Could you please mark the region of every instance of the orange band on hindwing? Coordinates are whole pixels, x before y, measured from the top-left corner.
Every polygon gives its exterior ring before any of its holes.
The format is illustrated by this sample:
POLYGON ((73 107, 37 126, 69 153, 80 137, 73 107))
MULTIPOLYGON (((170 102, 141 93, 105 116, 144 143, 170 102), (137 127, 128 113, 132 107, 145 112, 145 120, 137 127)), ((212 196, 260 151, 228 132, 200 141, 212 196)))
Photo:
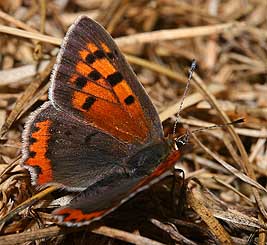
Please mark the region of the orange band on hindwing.
POLYGON ((47 121, 38 122, 33 126, 37 129, 33 132, 32 131, 31 137, 29 140, 30 143, 29 148, 29 157, 25 163, 26 164, 31 166, 37 169, 37 176, 38 174, 37 183, 39 185, 52 181, 52 175, 51 162, 46 156, 47 151, 48 147, 48 141, 50 137, 49 129, 51 125, 51 121, 49 120, 45 120, 47 121))
POLYGON ((108 211, 108 209, 106 210, 96 211, 88 214, 84 214, 81 210, 77 209, 67 208, 63 208, 65 209, 60 209, 55 211, 54 214, 56 215, 60 215, 64 216, 63 221, 64 222, 74 222, 72 221, 78 222, 89 221, 96 218, 99 218, 108 211))

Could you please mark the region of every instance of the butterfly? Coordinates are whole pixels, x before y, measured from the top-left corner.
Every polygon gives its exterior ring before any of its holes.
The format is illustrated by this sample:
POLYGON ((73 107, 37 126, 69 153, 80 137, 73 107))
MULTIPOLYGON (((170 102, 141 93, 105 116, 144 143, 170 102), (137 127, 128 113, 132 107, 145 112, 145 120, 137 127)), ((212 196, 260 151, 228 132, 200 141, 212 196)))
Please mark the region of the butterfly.
POLYGON ((59 224, 70 226, 77 226, 86 225, 101 218, 112 211, 137 193, 156 182, 172 169, 175 163, 180 159, 185 142, 182 138, 164 137, 161 123, 157 112, 146 92, 111 37, 100 24, 85 16, 80 16, 69 29, 65 37, 52 73, 49 94, 49 100, 31 114, 23 132, 23 166, 29 170, 31 177, 32 184, 42 188, 56 184, 67 190, 78 192, 76 196, 65 206, 54 210, 53 214, 59 224))

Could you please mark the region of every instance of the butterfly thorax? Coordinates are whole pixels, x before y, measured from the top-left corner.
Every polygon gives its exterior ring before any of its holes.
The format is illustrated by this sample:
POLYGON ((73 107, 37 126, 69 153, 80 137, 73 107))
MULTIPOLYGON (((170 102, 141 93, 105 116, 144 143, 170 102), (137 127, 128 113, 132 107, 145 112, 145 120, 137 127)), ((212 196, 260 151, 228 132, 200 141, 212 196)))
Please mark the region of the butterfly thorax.
POLYGON ((130 176, 139 177, 150 175, 157 167, 160 163, 164 162, 164 161, 173 149, 173 142, 171 139, 165 138, 167 139, 162 140, 158 143, 156 143, 148 145, 132 156, 127 162, 127 172, 130 176))

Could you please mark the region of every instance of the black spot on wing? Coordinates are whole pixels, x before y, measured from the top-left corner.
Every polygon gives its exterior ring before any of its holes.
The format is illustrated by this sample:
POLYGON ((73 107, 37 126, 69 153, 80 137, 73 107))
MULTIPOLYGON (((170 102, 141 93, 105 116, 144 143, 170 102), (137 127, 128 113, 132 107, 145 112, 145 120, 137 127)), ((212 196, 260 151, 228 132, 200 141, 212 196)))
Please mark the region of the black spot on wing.
POLYGON ((89 110, 92 105, 93 105, 96 100, 96 98, 88 96, 86 100, 82 106, 83 109, 85 110, 89 110))
POLYGON ((82 89, 86 84, 87 83, 87 79, 84 77, 78 77, 75 82, 76 86, 78 89, 82 89))
POLYGON ((33 124, 31 130, 32 128, 32 132, 37 132, 41 129, 35 124, 33 124))
POLYGON ((33 166, 36 173, 38 175, 42 174, 42 170, 40 166, 36 165, 33 166))
POLYGON ((105 52, 102 50, 98 50, 94 52, 95 57, 98 59, 103 59, 105 56, 105 52))
POLYGON ((131 95, 128 96, 128 97, 124 99, 125 104, 129 105, 133 104, 135 100, 133 96, 131 95))
POLYGON ((85 57, 87 63, 90 64, 94 63, 97 59, 102 59, 106 57, 106 55, 104 51, 102 50, 98 50, 93 53, 87 55, 86 58, 85 57))
POLYGON ((101 75, 98 71, 94 70, 88 74, 88 76, 91 80, 96 81, 100 79, 101 77, 101 75))
POLYGON ((108 76, 107 79, 108 83, 113 87, 119 83, 123 80, 123 77, 120 72, 114 72, 114 73, 108 76))
POLYGON ((95 62, 96 58, 94 55, 95 54, 88 54, 85 59, 87 60, 85 61, 89 64, 91 64, 95 62))
POLYGON ((29 140, 29 144, 31 145, 36 142, 37 142, 37 139, 33 137, 30 137, 29 140))
POLYGON ((34 151, 30 151, 29 153, 29 157, 32 158, 34 158, 36 154, 36 152, 34 151))

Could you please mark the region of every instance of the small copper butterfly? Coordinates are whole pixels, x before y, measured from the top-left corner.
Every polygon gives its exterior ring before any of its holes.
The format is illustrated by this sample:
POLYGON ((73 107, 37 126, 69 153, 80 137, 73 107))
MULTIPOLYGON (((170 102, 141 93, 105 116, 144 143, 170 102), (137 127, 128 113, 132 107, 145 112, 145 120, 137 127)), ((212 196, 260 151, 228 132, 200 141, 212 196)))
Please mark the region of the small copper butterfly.
POLYGON ((113 210, 138 192, 146 188, 157 181, 169 171, 180 158, 183 147, 183 140, 172 137, 165 138, 160 120, 156 110, 147 94, 111 37, 102 26, 85 16, 80 16, 69 29, 61 47, 51 78, 51 85, 49 93, 49 101, 45 103, 31 115, 25 127, 23 135, 23 166, 30 171, 32 184, 42 187, 55 184, 59 184, 64 188, 78 193, 68 205, 57 209, 53 213, 59 223, 66 225, 85 225, 99 219, 113 210))

